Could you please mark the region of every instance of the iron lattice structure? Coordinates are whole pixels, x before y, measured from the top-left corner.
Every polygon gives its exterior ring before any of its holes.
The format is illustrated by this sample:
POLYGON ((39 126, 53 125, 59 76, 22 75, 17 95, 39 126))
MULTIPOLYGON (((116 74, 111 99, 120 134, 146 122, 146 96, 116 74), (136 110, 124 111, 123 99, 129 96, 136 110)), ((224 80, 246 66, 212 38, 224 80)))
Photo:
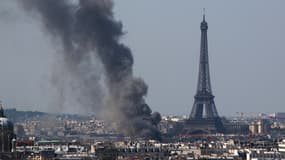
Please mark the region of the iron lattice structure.
POLYGON ((196 94, 194 97, 194 102, 193 107, 188 120, 186 122, 182 134, 188 134, 221 133, 225 133, 225 129, 222 121, 218 114, 215 104, 214 100, 214 96, 212 92, 210 77, 208 49, 207 35, 208 25, 205 19, 205 14, 203 20, 200 27, 201 31, 201 46, 200 51, 199 72, 198 81, 196 94))
POLYGON ((205 20, 205 14, 203 17, 203 22, 202 20, 200 28, 201 30, 201 42, 200 53, 199 72, 198 81, 196 94, 194 98, 195 98, 194 104, 190 115, 190 119, 214 118, 220 117, 219 116, 215 105, 214 98, 212 91, 210 77, 209 63, 208 50, 207 34, 208 26, 207 22, 205 20))

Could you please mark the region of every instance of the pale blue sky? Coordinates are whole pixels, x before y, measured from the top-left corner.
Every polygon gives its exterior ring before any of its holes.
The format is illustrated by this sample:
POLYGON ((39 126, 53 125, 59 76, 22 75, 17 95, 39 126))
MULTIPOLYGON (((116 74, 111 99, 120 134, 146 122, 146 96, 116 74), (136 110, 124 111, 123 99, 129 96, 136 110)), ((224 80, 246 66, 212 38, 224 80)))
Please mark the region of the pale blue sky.
MULTIPOLYGON (((123 40, 132 50, 135 58, 135 75, 143 78, 149 86, 149 93, 147 97, 147 101, 153 109, 163 114, 188 115, 192 107, 197 83, 200 37, 200 23, 202 19, 202 10, 206 7, 206 17, 209 27, 208 33, 211 76, 213 91, 217 108, 220 115, 234 114, 238 112, 270 112, 285 111, 285 83, 284 61, 285 57, 284 47, 285 27, 285 1, 279 0, 272 1, 258 0, 238 0, 234 1, 224 0, 213 1, 209 0, 198 1, 182 0, 177 1, 163 0, 136 0, 115 0, 115 17, 123 22, 126 34, 123 40)), ((50 68, 54 61, 48 52, 52 52, 52 46, 37 23, 25 17, 22 12, 7 0, 1 0, 0 5, 0 73, 1 77, 0 84, 0 97, 7 106, 33 106, 32 109, 48 111, 48 95, 46 91, 50 68)))

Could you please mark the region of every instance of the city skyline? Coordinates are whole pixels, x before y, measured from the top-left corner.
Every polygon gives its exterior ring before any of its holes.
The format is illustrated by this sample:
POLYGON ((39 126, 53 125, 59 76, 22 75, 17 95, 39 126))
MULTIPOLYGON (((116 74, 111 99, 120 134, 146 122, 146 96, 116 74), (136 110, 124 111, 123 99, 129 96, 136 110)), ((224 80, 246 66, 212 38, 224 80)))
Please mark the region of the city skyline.
MULTIPOLYGON (((217 98, 215 99, 220 115, 233 115, 237 112, 282 112, 285 104, 282 100, 284 98, 283 91, 285 86, 281 84, 285 79, 282 71, 284 55, 282 39, 285 35, 283 29, 285 25, 282 19, 285 13, 280 7, 285 3, 279 0, 274 3, 263 1, 256 5, 260 1, 246 2, 228 2, 221 5, 223 1, 214 2, 206 1, 199 3, 184 1, 180 3, 170 2, 152 2, 148 1, 138 2, 125 1, 115 3, 115 17, 122 21, 126 34, 122 40, 133 50, 135 63, 134 74, 144 78, 149 87, 149 92, 146 99, 152 109, 163 114, 189 115, 194 99, 197 81, 200 35, 199 25, 202 17, 202 9, 206 7, 206 14, 209 25, 209 30, 208 34, 210 63, 213 93, 217 98), (175 12, 170 13, 172 8, 175 12)), ((3 76, 0 86, 1 98, 8 107, 27 106, 35 106, 31 109, 46 111, 49 103, 46 97, 50 95, 46 92, 47 86, 45 86, 50 68, 53 63, 52 57, 48 53, 52 47, 43 34, 37 23, 27 18, 18 11, 12 3, 3 1, 0 9, 1 13, 0 20, 0 51, 3 57, 1 61, 0 72, 3 76), (25 41, 28 36, 34 39, 33 42, 25 41), (43 48, 47 53, 38 54, 43 48), (35 32, 30 34, 21 32, 31 32, 31 29, 35 32)))

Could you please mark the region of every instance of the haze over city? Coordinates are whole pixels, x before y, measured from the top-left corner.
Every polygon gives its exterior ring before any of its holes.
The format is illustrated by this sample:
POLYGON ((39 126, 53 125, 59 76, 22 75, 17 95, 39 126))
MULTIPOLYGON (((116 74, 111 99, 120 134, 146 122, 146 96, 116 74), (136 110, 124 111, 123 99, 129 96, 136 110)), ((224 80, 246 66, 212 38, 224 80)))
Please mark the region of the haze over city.
MULTIPOLYGON (((117 20, 121 20, 126 34, 122 40, 132 49, 134 57, 134 74, 144 79, 149 87, 148 95, 146 99, 152 110, 161 112, 162 114, 189 115, 193 104, 197 85, 200 42, 200 32, 199 25, 202 19, 203 8, 206 8, 206 17, 209 27, 208 33, 211 79, 213 91, 217 108, 221 115, 233 115, 237 112, 273 112, 284 111, 284 104, 285 77, 283 73, 284 63, 284 31, 285 23, 283 19, 285 12, 282 8, 285 2, 280 0, 275 2, 257 0, 253 1, 207 1, 197 2, 184 0, 179 2, 171 1, 127 1, 115 1, 115 16, 117 20)), ((44 34, 40 24, 21 10, 14 1, 4 0, 0 2, 0 72, 1 76, 0 85, 0 99, 5 102, 6 106, 26 110, 49 111, 57 107, 50 107, 50 100, 53 95, 50 89, 49 81, 52 67, 55 63, 53 54, 54 48, 49 37, 44 34)), ((74 108, 70 112, 77 113, 80 109, 74 108)))
POLYGON ((141 1, 125 0, 1 0, 0 6, 0 160, 33 160, 38 159, 61 160, 129 160, 139 159, 176 160, 200 159, 223 160, 285 160, 285 131, 284 90, 285 90, 283 69, 285 65, 284 46, 284 1, 268 1, 262 0, 242 1, 210 0, 196 1, 180 0, 182 1, 148 0, 141 1))

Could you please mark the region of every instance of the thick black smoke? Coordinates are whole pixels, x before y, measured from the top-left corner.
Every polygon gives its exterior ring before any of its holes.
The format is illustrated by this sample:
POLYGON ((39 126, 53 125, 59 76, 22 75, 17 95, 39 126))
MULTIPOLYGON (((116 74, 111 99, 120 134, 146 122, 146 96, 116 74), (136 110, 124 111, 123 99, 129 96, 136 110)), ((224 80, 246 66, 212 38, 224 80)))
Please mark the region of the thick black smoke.
POLYGON ((67 96, 62 90, 71 87, 77 93, 77 98, 85 109, 90 108, 101 110, 105 113, 105 117, 112 122, 118 122, 120 131, 131 136, 140 136, 150 138, 160 139, 160 133, 157 129, 157 125, 161 118, 159 113, 152 113, 151 109, 146 103, 144 99, 148 89, 147 86, 142 79, 134 77, 132 71, 133 61, 133 57, 129 48, 119 41, 123 34, 122 24, 114 19, 113 12, 113 4, 111 0, 18 0, 27 11, 31 11, 40 17, 48 33, 57 39, 57 44, 62 47, 63 51, 59 52, 62 57, 64 63, 62 65, 63 71, 54 75, 54 82, 61 92, 63 98, 67 96), (106 94, 102 94, 101 83, 102 75, 98 74, 99 62, 101 63, 104 70, 105 84, 108 89, 106 94), (73 82, 65 83, 65 78, 62 74, 66 72, 70 75, 73 82))

